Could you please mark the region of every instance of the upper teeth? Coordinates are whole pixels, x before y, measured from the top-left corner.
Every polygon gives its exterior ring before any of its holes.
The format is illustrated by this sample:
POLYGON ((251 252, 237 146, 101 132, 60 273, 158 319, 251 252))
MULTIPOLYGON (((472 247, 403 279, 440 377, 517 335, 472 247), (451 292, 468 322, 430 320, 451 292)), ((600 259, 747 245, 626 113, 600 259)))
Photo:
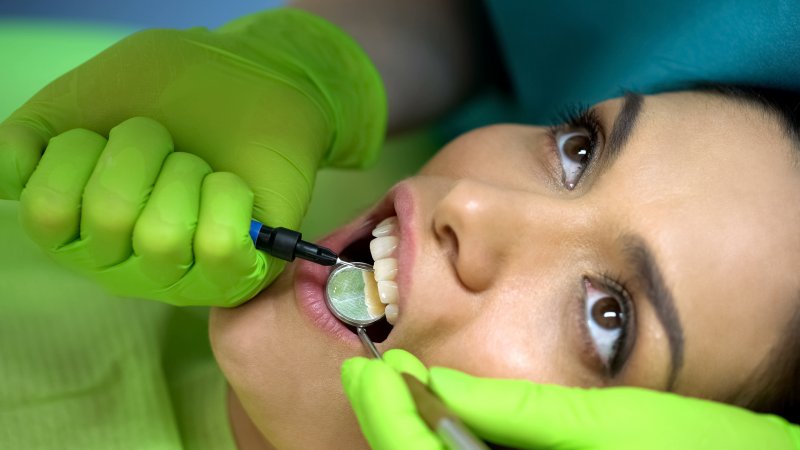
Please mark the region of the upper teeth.
POLYGON ((385 310, 386 320, 394 326, 398 315, 398 288, 395 280, 398 266, 397 261, 393 256, 400 240, 395 234, 397 230, 397 218, 393 216, 380 222, 374 229, 372 233, 375 237, 370 243, 370 249, 374 264, 374 277, 377 282, 377 289, 380 302, 386 305, 385 310))

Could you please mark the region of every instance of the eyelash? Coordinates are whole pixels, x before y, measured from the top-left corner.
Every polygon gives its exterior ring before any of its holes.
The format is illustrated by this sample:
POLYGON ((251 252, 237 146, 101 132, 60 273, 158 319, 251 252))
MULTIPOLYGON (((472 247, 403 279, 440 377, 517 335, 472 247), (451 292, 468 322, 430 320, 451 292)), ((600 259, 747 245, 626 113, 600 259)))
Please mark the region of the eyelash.
MULTIPOLYGON (((598 274, 584 277, 584 281, 595 285, 595 288, 616 299, 621 305, 625 319, 615 346, 613 355, 609 361, 603 361, 597 350, 596 344, 591 335, 585 311, 586 304, 589 300, 585 291, 582 295, 581 325, 587 344, 590 348, 590 353, 599 359, 608 376, 614 378, 624 366, 632 350, 635 339, 635 322, 634 303, 628 289, 620 276, 615 276, 607 272, 598 274)), ((559 147, 559 139, 563 134, 580 130, 586 131, 589 142, 589 150, 584 164, 578 175, 578 180, 571 183, 567 181, 567 175, 562 161, 562 179, 565 189, 573 190, 595 159, 602 130, 601 122, 598 114, 595 110, 588 107, 579 105, 568 110, 559 116, 559 124, 548 127, 548 132, 554 152, 560 160, 562 151, 559 147)))
POLYGON ((560 116, 561 120, 560 124, 548 127, 548 133, 553 149, 560 161, 562 157, 559 140, 564 133, 573 132, 576 130, 583 130, 588 134, 589 144, 588 152, 585 162, 577 174, 577 180, 573 181, 568 180, 568 175, 564 167, 563 161, 560 163, 562 174, 562 182, 567 190, 571 190, 576 187, 585 172, 594 160, 602 130, 597 112, 593 109, 585 107, 575 107, 560 116))

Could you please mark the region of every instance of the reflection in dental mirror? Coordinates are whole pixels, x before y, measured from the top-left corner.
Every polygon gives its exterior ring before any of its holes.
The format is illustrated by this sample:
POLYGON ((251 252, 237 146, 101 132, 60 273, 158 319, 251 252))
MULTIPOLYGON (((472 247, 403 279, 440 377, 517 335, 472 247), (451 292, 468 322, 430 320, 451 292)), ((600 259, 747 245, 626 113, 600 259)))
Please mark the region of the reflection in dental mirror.
POLYGON ((347 324, 358 327, 363 327, 373 324, 384 317, 385 305, 381 303, 378 294, 372 266, 366 263, 355 262, 337 265, 331 272, 326 282, 325 296, 328 307, 335 316, 347 324))

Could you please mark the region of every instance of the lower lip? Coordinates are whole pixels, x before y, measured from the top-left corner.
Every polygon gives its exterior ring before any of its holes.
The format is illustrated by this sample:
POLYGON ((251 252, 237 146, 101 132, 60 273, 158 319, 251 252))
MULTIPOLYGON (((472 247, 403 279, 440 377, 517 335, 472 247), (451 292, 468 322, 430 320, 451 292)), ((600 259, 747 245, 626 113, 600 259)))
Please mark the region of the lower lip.
MULTIPOLYGON (((324 290, 331 267, 318 265, 304 260, 297 263, 294 282, 295 286, 295 294, 298 305, 307 318, 316 326, 339 340, 358 344, 358 337, 335 317, 328 308, 324 296, 324 290)), ((363 218, 348 225, 317 243, 339 254, 346 245, 365 234, 365 228, 375 224, 363 218)))
MULTIPOLYGON (((357 335, 335 317, 328 308, 324 296, 324 290, 331 268, 319 265, 304 260, 297 263, 294 280, 296 300, 300 309, 313 324, 338 340, 350 343, 357 346, 360 342, 357 335)), ((401 210, 406 213, 410 202, 401 199, 406 197, 405 189, 398 185, 370 212, 340 229, 317 243, 337 253, 341 252, 345 247, 359 238, 369 235, 377 220, 392 215, 397 215, 396 211, 401 210)))

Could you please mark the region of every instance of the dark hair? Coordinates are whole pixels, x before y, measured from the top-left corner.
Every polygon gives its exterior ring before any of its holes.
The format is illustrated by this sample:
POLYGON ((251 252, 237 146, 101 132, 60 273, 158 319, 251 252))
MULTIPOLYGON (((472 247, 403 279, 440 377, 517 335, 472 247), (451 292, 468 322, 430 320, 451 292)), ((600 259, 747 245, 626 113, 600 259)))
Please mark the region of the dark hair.
MULTIPOLYGON (((791 422, 800 424, 800 305, 782 331, 783 338, 771 350, 754 374, 749 377, 743 389, 733 401, 754 411, 779 415, 791 422)), ((703 83, 696 90, 703 92, 716 94, 757 107, 782 123, 786 135, 794 144, 798 152, 796 160, 800 162, 800 93, 781 89, 752 86, 728 85, 703 83)))
POLYGON ((771 115, 782 123, 787 137, 791 139, 800 153, 800 92, 770 87, 765 87, 707 83, 701 83, 693 90, 720 95, 729 99, 758 107, 764 112, 771 115))
POLYGON ((800 357, 798 357, 798 348, 800 344, 800 309, 798 309, 784 328, 782 340, 773 348, 753 375, 746 380, 746 386, 740 394, 739 402, 744 406, 754 411, 779 415, 791 422, 800 424, 800 357))

